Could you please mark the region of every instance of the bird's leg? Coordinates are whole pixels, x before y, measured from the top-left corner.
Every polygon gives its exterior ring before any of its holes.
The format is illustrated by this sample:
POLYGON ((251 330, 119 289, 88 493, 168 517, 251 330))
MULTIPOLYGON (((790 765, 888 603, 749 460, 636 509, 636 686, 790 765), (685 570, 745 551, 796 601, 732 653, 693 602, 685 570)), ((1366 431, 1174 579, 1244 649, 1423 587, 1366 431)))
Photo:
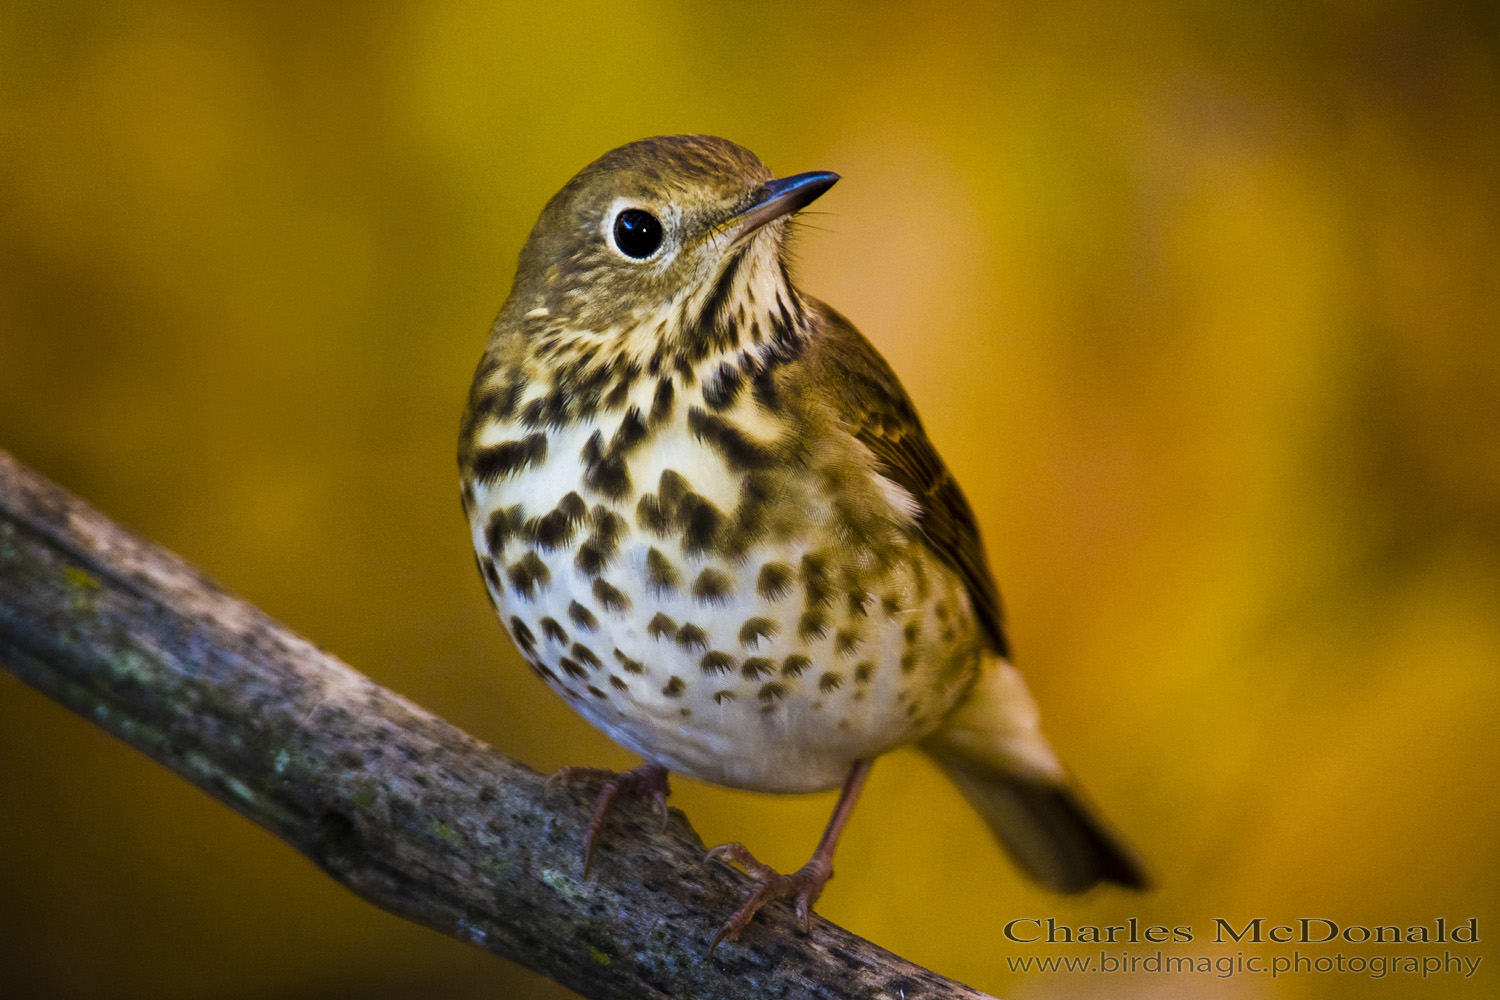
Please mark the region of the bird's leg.
POLYGON ((810 931, 812 908, 833 874, 832 859, 840 836, 871 767, 872 760, 859 760, 853 765, 846 778, 837 804, 820 841, 810 860, 793 874, 782 874, 759 862, 743 844, 737 842, 720 845, 709 851, 708 858, 721 858, 742 866, 755 880, 754 888, 739 909, 734 912, 714 937, 709 952, 710 956, 722 940, 735 940, 764 904, 775 898, 792 898, 805 933, 810 931))
POLYGON ((606 769, 585 767, 563 767, 548 778, 543 790, 544 801, 558 786, 582 781, 603 780, 603 785, 596 800, 595 807, 584 836, 584 876, 588 874, 597 837, 616 799, 622 794, 649 797, 661 819, 661 827, 664 832, 668 821, 666 799, 670 792, 667 768, 655 761, 647 760, 634 769, 617 773, 606 769))

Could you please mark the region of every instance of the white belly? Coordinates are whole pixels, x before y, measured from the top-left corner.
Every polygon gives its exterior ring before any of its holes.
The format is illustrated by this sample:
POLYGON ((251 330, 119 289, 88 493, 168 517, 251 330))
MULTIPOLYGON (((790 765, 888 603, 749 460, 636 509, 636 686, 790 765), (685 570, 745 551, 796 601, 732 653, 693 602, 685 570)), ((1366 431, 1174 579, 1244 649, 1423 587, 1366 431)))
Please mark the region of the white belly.
POLYGON ((654 491, 668 469, 730 522, 741 480, 687 433, 667 435, 633 454, 628 469, 634 485, 630 498, 614 503, 581 487, 581 454, 593 426, 550 430, 546 460, 528 471, 476 491, 471 511, 474 540, 494 602, 522 652, 543 677, 591 722, 626 747, 681 773, 733 787, 780 792, 813 791, 838 786, 852 762, 920 738, 937 726, 972 680, 979 656, 968 598, 961 585, 913 539, 878 568, 865 552, 816 544, 828 534, 811 528, 829 514, 815 495, 791 498, 809 529, 764 538, 738 557, 694 547, 686 530, 652 524, 635 503, 639 493, 654 491), (535 529, 549 513, 553 528, 587 508, 568 532, 535 529), (509 529, 500 545, 490 525, 497 512, 509 529))

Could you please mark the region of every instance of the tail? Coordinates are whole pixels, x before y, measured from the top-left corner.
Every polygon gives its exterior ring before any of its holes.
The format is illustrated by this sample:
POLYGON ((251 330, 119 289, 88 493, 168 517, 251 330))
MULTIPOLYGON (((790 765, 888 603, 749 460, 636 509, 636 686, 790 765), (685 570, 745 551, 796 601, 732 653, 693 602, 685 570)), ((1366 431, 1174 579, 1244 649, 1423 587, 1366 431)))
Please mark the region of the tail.
POLYGON ((1066 893, 1082 892, 1103 881, 1135 889, 1144 889, 1148 882, 1134 853, 1098 819, 1091 815, 1040 729, 1037 709, 1018 671, 1005 660, 986 660, 983 674, 939 730, 921 744, 985 820, 1016 863, 1031 876, 1053 890, 1066 893))

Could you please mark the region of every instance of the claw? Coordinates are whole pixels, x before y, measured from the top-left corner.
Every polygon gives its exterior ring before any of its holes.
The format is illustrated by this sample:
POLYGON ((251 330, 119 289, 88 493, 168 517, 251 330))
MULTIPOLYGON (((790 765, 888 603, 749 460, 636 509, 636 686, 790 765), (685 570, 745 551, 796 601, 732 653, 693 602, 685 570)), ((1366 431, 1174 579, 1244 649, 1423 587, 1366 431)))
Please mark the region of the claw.
POLYGON ((708 952, 710 959, 722 941, 734 941, 766 903, 776 898, 791 898, 804 933, 810 933, 813 906, 832 874, 831 865, 817 856, 792 874, 782 874, 761 862, 742 843, 730 842, 709 849, 704 861, 717 860, 739 865, 756 880, 750 893, 714 936, 708 952))
POLYGON ((544 784, 542 792, 543 803, 549 802, 561 787, 587 780, 614 778, 615 773, 604 769, 578 766, 564 766, 550 775, 544 784))
POLYGON ((717 845, 706 852, 704 861, 724 860, 728 863, 734 863, 733 851, 737 848, 743 848, 739 843, 727 843, 717 845))
POLYGON ((719 929, 712 940, 708 951, 707 958, 711 961, 716 949, 721 942, 726 939, 729 928, 727 924, 719 929))
POLYGON ((665 831, 669 815, 666 805, 666 798, 670 791, 665 768, 655 762, 647 761, 635 769, 618 773, 599 768, 583 767, 563 767, 548 778, 543 787, 542 796, 544 801, 561 786, 580 781, 604 779, 583 838, 583 876, 589 875, 598 836, 615 801, 621 794, 645 794, 650 796, 657 812, 662 818, 662 830, 665 831))
POLYGON ((653 794, 653 803, 656 811, 660 817, 660 826, 659 833, 665 834, 668 827, 670 818, 666 798, 666 793, 658 788, 653 794))

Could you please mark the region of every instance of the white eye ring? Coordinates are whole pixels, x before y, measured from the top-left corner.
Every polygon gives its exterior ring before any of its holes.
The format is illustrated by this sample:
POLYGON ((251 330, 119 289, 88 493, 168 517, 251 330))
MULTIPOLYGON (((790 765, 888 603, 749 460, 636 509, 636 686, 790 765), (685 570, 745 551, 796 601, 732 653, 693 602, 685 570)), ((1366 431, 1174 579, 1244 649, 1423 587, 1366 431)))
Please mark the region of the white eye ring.
POLYGON ((675 254, 676 248, 673 237, 677 214, 670 205, 650 205, 622 198, 612 204, 604 215, 601 226, 603 238, 611 250, 624 260, 634 264, 659 263, 675 254))

